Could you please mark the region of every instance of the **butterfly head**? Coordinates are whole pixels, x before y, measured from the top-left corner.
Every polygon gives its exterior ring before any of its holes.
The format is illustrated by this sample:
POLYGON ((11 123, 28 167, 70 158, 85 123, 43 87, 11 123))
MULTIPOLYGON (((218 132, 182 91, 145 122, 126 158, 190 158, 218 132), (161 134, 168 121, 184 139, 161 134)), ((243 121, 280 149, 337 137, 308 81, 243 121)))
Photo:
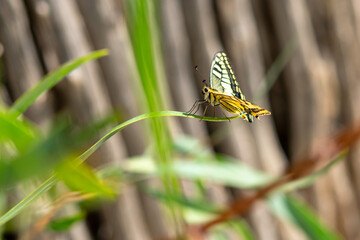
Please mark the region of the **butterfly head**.
POLYGON ((205 99, 207 99, 209 95, 210 90, 209 87, 205 85, 202 90, 202 94, 203 94, 205 99))
POLYGON ((203 80, 204 86, 202 90, 202 94, 204 95, 204 99, 207 101, 209 101, 210 95, 209 97, 210 93, 210 88, 206 82, 206 80, 203 80))

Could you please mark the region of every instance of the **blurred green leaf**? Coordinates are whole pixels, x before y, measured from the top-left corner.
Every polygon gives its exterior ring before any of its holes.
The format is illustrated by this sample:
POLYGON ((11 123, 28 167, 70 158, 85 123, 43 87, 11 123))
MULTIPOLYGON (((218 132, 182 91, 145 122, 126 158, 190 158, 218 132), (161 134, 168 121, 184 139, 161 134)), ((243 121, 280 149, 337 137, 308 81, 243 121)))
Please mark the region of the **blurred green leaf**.
POLYGON ((239 236, 241 236, 243 240, 254 240, 256 239, 254 234, 249 225, 245 220, 231 220, 227 222, 226 225, 228 225, 237 232, 239 236))
POLYGON ((269 197, 268 202, 271 210, 279 217, 285 220, 290 221, 303 231, 309 239, 319 240, 317 239, 337 240, 342 239, 329 228, 324 225, 310 208, 296 198, 288 196, 281 194, 274 194, 269 197))
MULTIPOLYGON (((221 210, 221 208, 215 206, 207 201, 200 201, 186 198, 182 196, 170 196, 166 193, 161 192, 153 189, 146 189, 146 192, 151 195, 163 202, 171 201, 181 206, 183 212, 187 223, 190 224, 200 224, 205 223, 214 219, 221 210)), ((245 240, 254 240, 255 238, 249 226, 246 221, 242 220, 230 220, 226 222, 218 225, 213 229, 211 231, 211 237, 216 233, 223 232, 224 228, 225 230, 229 227, 234 230, 245 240)))
MULTIPOLYGON (((102 129, 112 122, 112 118, 110 117, 96 123, 74 132, 69 131, 70 129, 65 130, 67 125, 62 121, 55 125, 57 126, 48 137, 38 140, 38 142, 33 144, 32 147, 22 154, 15 157, 9 161, 4 161, 0 162, 0 165, 3 164, 0 168, 0 180, 0 187, 2 183, 9 186, 10 182, 15 182, 45 170, 51 170, 60 161, 68 158, 79 152, 79 148, 81 147, 91 139, 102 129), (8 174, 10 174, 10 178, 8 178, 8 174)), ((2 225, 20 213, 24 209, 54 186, 58 181, 57 177, 52 176, 21 201, 3 215, 0 218, 0 225, 2 225)), ((92 153, 87 152, 87 157, 92 153)), ((84 157, 82 161, 86 159, 84 157)))
POLYGON ((248 223, 244 220, 240 219, 241 220, 229 220, 229 221, 218 224, 212 228, 211 228, 209 232, 208 231, 209 239, 214 240, 222 239, 226 240, 230 240, 234 239, 234 236, 240 237, 235 239, 248 240, 254 240, 256 239, 248 223), (234 232, 237 234, 238 235, 234 235, 234 232))
MULTIPOLYGON (((163 111, 157 112, 143 114, 133 118, 115 127, 111 130, 103 137, 82 154, 79 158, 82 161, 84 161, 93 153, 100 147, 109 139, 118 132, 129 125, 139 121, 144 120, 149 118, 160 117, 167 117, 171 116, 186 117, 201 119, 201 116, 189 115, 183 112, 171 111, 163 111)), ((48 179, 20 202, 0 217, 0 225, 2 225, 13 218, 20 213, 23 209, 27 207, 34 201, 39 197, 45 193, 50 189, 57 183, 58 179, 54 176, 53 176, 48 179)), ((228 121, 228 119, 226 118, 204 117, 203 120, 208 121, 228 121)), ((230 118, 232 119, 240 116, 235 116, 230 118)))
MULTIPOLYGON (((255 169, 245 164, 240 161, 220 154, 214 155, 209 152, 195 140, 190 137, 185 136, 175 142, 175 149, 186 155, 183 157, 188 157, 188 159, 176 159, 170 169, 179 177, 194 180, 204 180, 228 186, 245 189, 251 189, 266 186, 278 178, 255 169)), ((312 184, 321 176, 326 173, 347 154, 343 152, 328 165, 312 174, 285 184, 274 190, 273 192, 285 192, 294 191, 301 188, 306 187, 312 184)), ((129 159, 123 169, 133 173, 151 175, 158 175, 160 171, 167 171, 167 168, 161 169, 153 163, 151 156, 140 156, 129 159)))
POLYGON ((37 84, 32 88, 26 92, 18 99, 16 101, 10 109, 9 113, 17 117, 21 114, 43 93, 50 89, 60 81, 68 74, 73 70, 77 68, 83 64, 91 60, 105 56, 108 54, 108 51, 105 49, 93 52, 87 55, 76 59, 64 64, 60 68, 44 77, 44 79, 37 84))
POLYGON ((186 135, 181 135, 175 139, 174 144, 174 149, 180 153, 181 154, 185 154, 195 156, 201 158, 212 158, 212 152, 207 148, 197 139, 193 137, 186 135))
POLYGON ((166 192, 159 191, 154 189, 146 188, 145 192, 152 196, 156 198, 165 204, 175 204, 180 207, 185 219, 187 223, 192 224, 200 224, 212 220, 216 217, 216 213, 220 212, 221 208, 218 207, 206 201, 189 199, 182 196, 177 195, 173 194, 172 195, 166 192))
POLYGON ((0 144, 9 143, 13 143, 18 151, 23 151, 29 147, 29 145, 37 139, 38 133, 33 126, 32 126, 24 120, 20 120, 9 114, 0 110, 0 130, 1 128, 0 137, 0 144))
POLYGON ((274 180, 275 178, 264 174, 240 162, 227 161, 219 162, 212 161, 204 162, 178 161, 173 166, 175 173, 184 178, 191 179, 200 179, 209 181, 214 183, 240 188, 256 188, 268 184, 274 180))
MULTIPOLYGON (((18 155, 3 157, 0 163, 0 187, 4 187, 12 185, 18 181, 27 179, 34 176, 38 176, 44 172, 48 172, 66 156, 70 151, 75 149, 68 147, 70 146, 74 146, 69 133, 67 126, 58 126, 57 128, 52 130, 49 135, 45 138, 32 139, 32 141, 27 143, 26 150, 22 151, 18 155)), ((15 118, 14 122, 16 122, 15 118)))
POLYGON ((340 161, 346 156, 348 151, 344 151, 327 165, 321 169, 309 175, 304 177, 287 183, 279 187, 272 192, 280 193, 284 193, 293 191, 307 187, 311 185, 320 177, 325 174, 335 165, 340 161))
MULTIPOLYGON (((240 188, 255 188, 266 185, 272 182, 275 178, 267 175, 240 162, 235 162, 227 157, 219 156, 224 161, 198 161, 180 160, 178 159, 172 164, 171 169, 178 177, 194 180, 200 179, 219 184, 240 188)), ((160 169, 156 166, 150 157, 146 156, 132 158, 125 163, 125 170, 131 172, 141 174, 148 174, 152 175, 159 174, 160 171, 167 171, 166 168, 160 169)))
POLYGON ((80 221, 84 220, 85 216, 86 216, 84 212, 78 212, 76 214, 59 219, 55 220, 50 222, 48 226, 49 228, 55 231, 63 231, 67 230, 71 227, 76 223, 80 221))
POLYGON ((174 146, 180 153, 190 155, 191 161, 187 160, 177 161, 174 165, 174 171, 181 177, 194 180, 197 179, 205 180, 223 185, 241 188, 257 188, 268 184, 276 179, 276 178, 253 168, 236 159, 220 154, 213 154, 209 151, 196 139, 186 136, 182 136, 176 140, 174 146))
POLYGON ((191 208, 205 212, 210 213, 219 213, 222 209, 206 202, 202 201, 197 201, 191 200, 182 196, 170 195, 164 192, 159 191, 154 189, 146 188, 145 191, 149 194, 155 197, 164 202, 169 201, 175 202, 183 207, 191 208))
POLYGON ((225 231, 217 230, 219 231, 212 231, 209 237, 209 240, 230 240, 230 239, 227 235, 225 231))
POLYGON ((70 189, 87 193, 94 194, 97 196, 102 196, 108 198, 114 197, 116 193, 110 188, 103 183, 100 178, 98 178, 91 168, 83 163, 81 164, 76 160, 70 159, 63 162, 56 168, 56 172, 59 179, 63 180, 70 189))
POLYGON ((115 163, 116 164, 106 164, 97 169, 97 170, 96 174, 100 177, 102 178, 106 178, 111 177, 109 178, 116 177, 114 178, 122 179, 123 178, 124 172, 122 168, 119 164, 115 163))

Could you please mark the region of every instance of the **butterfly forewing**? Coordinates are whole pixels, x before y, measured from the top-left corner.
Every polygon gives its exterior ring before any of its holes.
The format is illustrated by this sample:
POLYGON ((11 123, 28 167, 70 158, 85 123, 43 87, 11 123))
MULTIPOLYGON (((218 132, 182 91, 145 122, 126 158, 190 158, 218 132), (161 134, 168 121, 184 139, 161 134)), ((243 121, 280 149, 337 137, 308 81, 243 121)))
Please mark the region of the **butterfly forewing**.
POLYGON ((233 71, 230 65, 227 55, 223 52, 217 52, 214 57, 211 67, 210 76, 210 87, 217 90, 218 92, 231 95, 237 97, 241 99, 245 99, 245 98, 240 89, 233 71))
MULTIPOLYGON (((216 90, 220 93, 227 94, 245 100, 245 96, 242 93, 238 84, 233 70, 232 69, 227 56, 224 52, 217 52, 214 57, 212 63, 210 73, 210 87, 216 90)), ((252 122, 253 118, 250 114, 246 114, 245 120, 252 122)))

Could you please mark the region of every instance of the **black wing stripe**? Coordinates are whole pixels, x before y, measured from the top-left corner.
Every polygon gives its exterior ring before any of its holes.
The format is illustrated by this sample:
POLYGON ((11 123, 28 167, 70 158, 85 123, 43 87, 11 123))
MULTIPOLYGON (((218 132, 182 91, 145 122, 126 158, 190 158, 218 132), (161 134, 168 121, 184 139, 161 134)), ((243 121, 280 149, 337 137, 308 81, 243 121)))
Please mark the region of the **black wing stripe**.
POLYGON ((212 80, 211 84, 220 92, 224 92, 238 98, 245 100, 245 98, 240 89, 236 80, 236 78, 226 55, 224 52, 219 52, 215 54, 212 65, 211 74, 211 80, 212 80))

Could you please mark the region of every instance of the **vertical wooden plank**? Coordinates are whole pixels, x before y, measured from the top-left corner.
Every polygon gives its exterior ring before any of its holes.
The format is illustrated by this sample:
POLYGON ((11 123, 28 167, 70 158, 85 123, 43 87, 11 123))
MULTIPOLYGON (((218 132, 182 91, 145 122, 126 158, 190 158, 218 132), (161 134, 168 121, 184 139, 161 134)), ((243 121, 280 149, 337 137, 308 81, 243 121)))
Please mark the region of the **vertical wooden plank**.
MULTIPOLYGON (((40 81, 43 75, 42 68, 36 49, 33 37, 31 33, 26 11, 22 1, 14 0, 16 1, 0 0, 0 40, 3 47, 4 67, 6 71, 6 79, 9 89, 11 97, 15 100, 30 88, 40 81)), ((29 109, 26 113, 31 119, 46 127, 49 123, 52 113, 51 99, 50 95, 47 93, 41 96, 29 109)))
MULTIPOLYGON (((49 70, 56 68, 58 64, 91 51, 92 47, 82 18, 77 5, 74 1, 56 1, 31 0, 29 5, 32 7, 36 21, 34 27, 42 47, 46 66, 49 70)), ((108 96, 108 90, 102 80, 103 78, 98 62, 91 62, 73 72, 59 87, 59 91, 66 101, 65 106, 67 106, 80 124, 84 124, 90 121, 103 118, 112 111, 112 107, 111 102, 108 96)), ((116 203, 107 204, 102 211, 102 220, 100 223, 101 234, 107 238, 122 239, 148 239, 145 226, 141 224, 143 219, 136 193, 132 188, 125 188, 116 203)), ((103 164, 107 162, 117 163, 121 164, 127 155, 123 141, 119 133, 113 137, 96 152, 92 158, 92 163, 96 165, 103 164)))

